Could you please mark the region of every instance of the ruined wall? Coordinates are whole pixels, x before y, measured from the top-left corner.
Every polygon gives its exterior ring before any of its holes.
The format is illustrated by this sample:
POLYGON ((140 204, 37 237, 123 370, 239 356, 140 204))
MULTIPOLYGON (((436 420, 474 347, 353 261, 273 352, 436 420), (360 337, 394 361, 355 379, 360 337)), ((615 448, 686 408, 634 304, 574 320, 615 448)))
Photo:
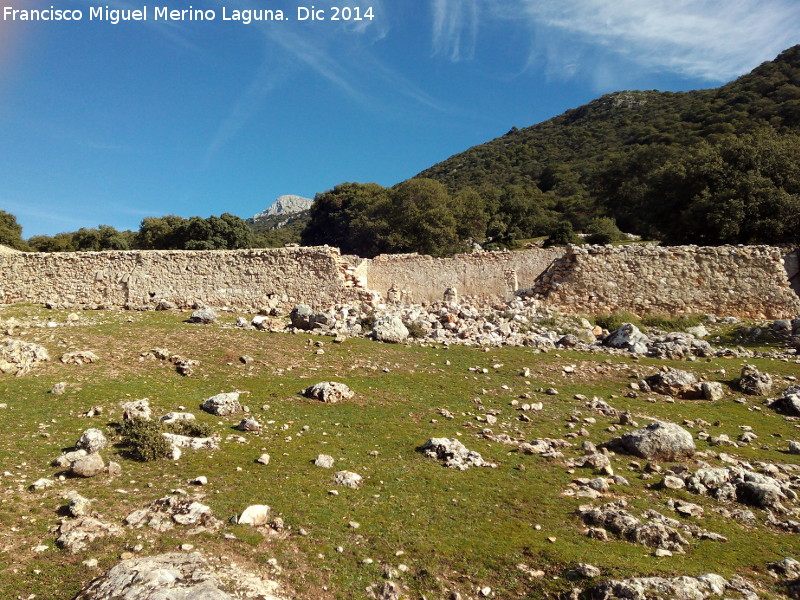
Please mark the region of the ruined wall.
POLYGON ((212 306, 228 306, 246 309, 257 309, 282 303, 303 301, 319 307, 358 298, 359 294, 336 248, 319 247, 258 250, 217 251, 123 251, 68 253, 28 253, 0 255, 0 303, 29 302, 114 307, 154 305, 163 298, 185 308, 198 300, 212 306))
POLYGON ((509 299, 517 288, 527 288, 545 304, 566 312, 593 313, 625 310, 640 314, 664 313, 672 315, 703 312, 759 318, 796 317, 800 314, 800 297, 790 288, 790 278, 798 279, 797 253, 770 247, 662 247, 636 245, 613 247, 587 247, 462 255, 444 259, 415 255, 380 256, 372 260, 340 256, 338 249, 328 247, 225 251, 126 251, 74 253, 0 253, 0 303, 46 303, 95 307, 153 307, 163 299, 185 308, 199 300, 211 306, 256 310, 266 307, 290 307, 299 301, 321 309, 337 303, 354 302, 369 296, 365 288, 377 291, 386 299, 390 287, 405 291, 404 301, 439 301, 447 288, 455 288, 460 297, 470 296, 486 301, 509 299))
POLYGON ((359 265, 358 272, 367 275, 367 288, 377 291, 385 298, 389 289, 394 288, 401 291, 404 299, 412 302, 429 301, 441 301, 446 288, 455 288, 459 296, 469 296, 491 301, 510 299, 517 289, 530 287, 538 276, 557 258, 564 254, 564 248, 536 249, 514 252, 488 252, 457 255, 451 258, 437 258, 415 254, 393 255, 382 255, 359 265))
POLYGON ((581 313, 628 311, 638 314, 667 314, 708 313, 757 318, 795 317, 800 315, 800 298, 790 287, 782 249, 764 246, 680 247, 633 246, 614 246, 572 247, 539 278, 531 292, 545 304, 566 312, 581 313))

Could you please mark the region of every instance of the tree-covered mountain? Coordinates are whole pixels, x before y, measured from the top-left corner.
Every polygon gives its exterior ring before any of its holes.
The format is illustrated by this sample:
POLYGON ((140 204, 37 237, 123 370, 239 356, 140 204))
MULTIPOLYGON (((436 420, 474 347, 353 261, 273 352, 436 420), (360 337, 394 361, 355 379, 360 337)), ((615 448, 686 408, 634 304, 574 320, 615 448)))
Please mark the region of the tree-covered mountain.
POLYGON ((512 188, 528 191, 526 201, 545 217, 534 223, 539 230, 522 231, 522 235, 542 235, 547 227, 566 220, 580 230, 596 217, 614 217, 623 229, 673 243, 707 243, 800 242, 800 136, 800 46, 795 46, 748 74, 720 88, 678 93, 651 91, 632 91, 612 93, 535 126, 512 130, 501 137, 458 154, 420 173, 417 177, 434 179, 445 184, 452 195, 471 188, 486 198, 512 188))

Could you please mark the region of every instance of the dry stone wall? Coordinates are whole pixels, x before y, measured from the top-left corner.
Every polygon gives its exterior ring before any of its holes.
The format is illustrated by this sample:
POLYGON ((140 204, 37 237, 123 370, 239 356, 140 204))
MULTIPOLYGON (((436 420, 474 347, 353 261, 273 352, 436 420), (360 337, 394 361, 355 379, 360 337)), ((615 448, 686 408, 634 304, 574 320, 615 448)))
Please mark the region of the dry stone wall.
POLYGON ((451 258, 437 258, 415 254, 393 255, 381 255, 359 266, 359 272, 366 274, 366 286, 386 298, 390 289, 394 289, 408 302, 441 301, 447 288, 455 289, 459 296, 467 296, 487 301, 506 300, 512 298, 517 289, 530 287, 539 275, 556 259, 564 254, 564 248, 548 249, 536 249, 514 252, 487 252, 457 255, 451 258))
POLYGON ((783 249, 768 246, 676 247, 659 247, 650 245, 572 247, 546 271, 540 276, 531 292, 545 304, 566 312, 589 313, 628 311, 638 314, 656 314, 677 315, 691 313, 708 313, 757 318, 795 317, 800 315, 800 298, 790 287, 783 249))
POLYGON ((336 248, 317 247, 262 250, 214 251, 123 251, 68 253, 25 253, 0 255, 0 303, 28 302, 111 307, 132 307, 153 306, 163 299, 184 308, 199 300, 208 305, 253 309, 300 301, 321 307, 340 302, 357 300, 365 292, 358 290, 336 248))
POLYGON ((640 314, 680 314, 701 312, 759 318, 797 317, 800 313, 800 297, 790 286, 790 278, 798 275, 797 254, 766 246, 736 247, 660 247, 635 245, 620 247, 586 247, 461 255, 446 259, 415 255, 380 256, 372 260, 340 255, 338 249, 326 247, 225 251, 125 251, 74 253, 0 253, 0 303, 46 303, 95 307, 155 307, 162 299, 184 308, 200 301, 210 306, 256 310, 268 307, 288 307, 301 302, 320 308, 372 298, 372 289, 386 299, 413 302, 442 300, 446 289, 454 287, 459 297, 488 302, 511 298, 519 287, 538 297, 543 304, 565 312, 595 313, 625 310, 640 314))

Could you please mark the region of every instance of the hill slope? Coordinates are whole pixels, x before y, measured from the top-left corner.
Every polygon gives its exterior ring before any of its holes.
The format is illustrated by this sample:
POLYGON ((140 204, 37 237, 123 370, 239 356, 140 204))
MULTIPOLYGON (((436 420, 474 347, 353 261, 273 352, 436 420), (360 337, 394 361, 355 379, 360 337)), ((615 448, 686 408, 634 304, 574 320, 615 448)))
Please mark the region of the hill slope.
MULTIPOLYGON (((769 185, 793 197, 790 203, 797 201, 797 183, 785 174, 800 154, 797 135, 800 130, 800 46, 795 46, 748 74, 720 88, 679 93, 651 91, 628 91, 609 94, 544 122, 519 130, 513 129, 505 135, 454 156, 416 175, 445 183, 453 194, 468 188, 516 186, 534 186, 549 195, 545 204, 580 227, 593 217, 604 215, 616 216, 621 224, 639 233, 660 235, 668 240, 683 241, 660 222, 653 222, 641 213, 645 206, 657 201, 668 206, 667 215, 679 214, 688 206, 673 206, 668 199, 650 197, 657 182, 647 178, 684 156, 696 162, 697 157, 685 150, 720 153, 722 161, 736 171, 755 171, 758 177, 769 179, 769 185), (746 154, 749 147, 761 145, 767 154, 788 154, 780 165, 752 164, 759 159, 750 157, 741 164, 726 155, 738 139, 746 154), (644 188, 635 193, 624 188, 631 185, 644 188), (755 135, 761 142, 753 142, 747 135, 755 135)), ((687 183, 685 202, 693 206, 705 188, 709 196, 726 195, 714 188, 712 178, 706 173, 687 183)), ((706 243, 755 241, 758 237, 740 228, 734 235, 707 236, 706 243)), ((742 190, 725 189, 727 195, 740 195, 742 190)))

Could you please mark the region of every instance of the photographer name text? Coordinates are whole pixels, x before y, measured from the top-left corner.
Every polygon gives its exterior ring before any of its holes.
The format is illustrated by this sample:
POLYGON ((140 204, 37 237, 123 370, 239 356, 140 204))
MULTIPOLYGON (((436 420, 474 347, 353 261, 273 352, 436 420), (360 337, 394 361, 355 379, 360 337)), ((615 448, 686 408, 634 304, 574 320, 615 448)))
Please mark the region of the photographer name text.
POLYGON ((318 8, 314 6, 298 6, 290 11, 275 9, 233 9, 223 6, 219 9, 197 9, 191 6, 185 8, 177 9, 166 6, 142 6, 138 8, 122 9, 105 6, 91 6, 84 9, 62 9, 51 5, 48 9, 23 9, 12 6, 3 6, 3 22, 29 22, 33 21, 56 22, 95 21, 108 23, 114 25, 127 22, 148 21, 183 21, 227 21, 248 24, 256 22, 287 21, 313 22, 336 21, 348 22, 371 21, 377 17, 372 6, 332 6, 324 8, 318 8))

